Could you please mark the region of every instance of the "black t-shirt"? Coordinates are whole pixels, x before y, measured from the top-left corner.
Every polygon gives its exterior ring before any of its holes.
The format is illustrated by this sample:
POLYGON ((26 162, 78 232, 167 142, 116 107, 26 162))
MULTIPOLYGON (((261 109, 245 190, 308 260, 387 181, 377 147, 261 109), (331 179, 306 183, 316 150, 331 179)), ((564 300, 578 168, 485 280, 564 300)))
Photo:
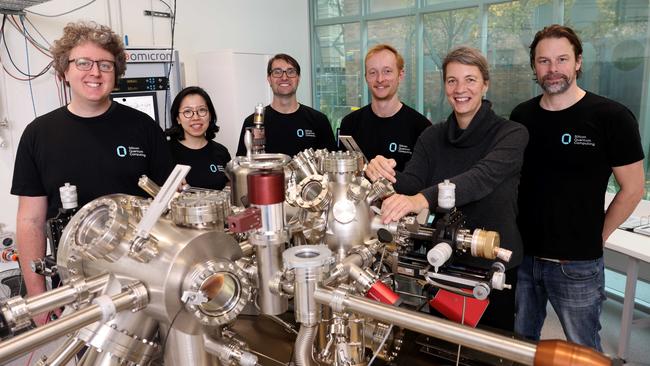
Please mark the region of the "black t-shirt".
POLYGON ((139 177, 145 174, 161 186, 172 170, 171 157, 162 131, 149 116, 132 108, 113 102, 111 106, 103 115, 90 118, 79 117, 68 111, 67 107, 62 107, 37 118, 26 127, 19 144, 16 157, 11 193, 20 196, 47 196, 48 203, 47 218, 55 217, 61 205, 59 187, 67 182, 77 187, 78 202, 79 207, 100 196, 115 193, 123 193, 143 196, 147 194, 137 186, 139 177))
MULTIPOLYGON (((378 155, 397 160, 396 170, 402 171, 405 165, 411 158, 416 141, 420 135, 431 123, 427 118, 404 103, 401 109, 393 116, 385 118, 377 116, 372 110, 371 105, 366 106, 345 116, 342 120, 338 135, 349 135, 353 137, 369 161, 378 155)), ((338 146, 343 150, 343 146, 338 146)))
POLYGON ((545 111, 540 105, 541 95, 517 106, 511 114, 511 120, 521 122, 528 130, 530 138, 525 154, 519 193, 519 225, 526 255, 569 260, 586 260, 597 259, 603 255, 602 234, 604 219, 604 197, 608 181, 613 167, 626 165, 644 159, 637 122, 633 114, 626 107, 614 101, 588 92, 583 98, 572 106, 560 111, 545 111))
MULTIPOLYGON (((320 149, 324 148, 333 151, 337 150, 333 132, 327 116, 320 112, 301 104, 296 112, 285 114, 275 111, 270 105, 265 107, 264 123, 266 142, 265 153, 281 153, 293 156, 302 151, 309 148, 320 149)), ((243 139, 246 127, 253 127, 253 116, 252 114, 245 119, 240 135, 237 156, 246 156, 246 149, 243 139)))
POLYGON ((186 177, 187 183, 192 186, 197 187, 220 190, 224 188, 228 180, 225 174, 225 169, 226 165, 231 159, 229 152, 223 145, 211 140, 203 147, 199 149, 192 149, 185 146, 176 139, 169 141, 170 150, 175 163, 180 164, 189 165, 191 169, 186 177))

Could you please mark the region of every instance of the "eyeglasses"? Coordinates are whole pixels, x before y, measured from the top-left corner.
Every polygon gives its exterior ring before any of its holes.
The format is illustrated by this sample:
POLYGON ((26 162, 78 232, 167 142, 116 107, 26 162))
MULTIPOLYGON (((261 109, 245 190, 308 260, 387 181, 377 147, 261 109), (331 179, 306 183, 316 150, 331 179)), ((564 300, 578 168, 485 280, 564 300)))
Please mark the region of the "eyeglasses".
POLYGON ((197 111, 190 109, 186 109, 180 112, 185 118, 189 119, 193 118, 194 114, 196 113, 199 117, 203 117, 207 116, 209 112, 208 108, 203 107, 196 110, 197 111))
POLYGON ((285 70, 278 68, 276 68, 271 70, 271 76, 272 76, 276 78, 280 78, 286 73, 287 78, 294 78, 298 76, 297 70, 293 68, 288 68, 290 69, 285 70))
POLYGON ((112 72, 115 68, 115 62, 110 60, 93 60, 86 58, 77 58, 75 59, 69 59, 68 62, 74 62, 75 66, 80 71, 90 71, 95 63, 97 63, 99 71, 104 72, 112 72))

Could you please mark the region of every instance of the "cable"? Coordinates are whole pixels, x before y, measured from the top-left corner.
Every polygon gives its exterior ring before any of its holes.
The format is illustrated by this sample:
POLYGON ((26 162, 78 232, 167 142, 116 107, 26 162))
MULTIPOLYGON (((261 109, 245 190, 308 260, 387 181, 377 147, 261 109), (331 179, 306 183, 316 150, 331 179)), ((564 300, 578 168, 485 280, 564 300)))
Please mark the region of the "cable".
POLYGON ((47 43, 48 47, 51 47, 51 45, 50 43, 45 36, 43 36, 29 19, 25 16, 24 17, 27 21, 37 33, 38 34, 42 37, 45 42, 47 43))
POLYGON ((368 363, 367 366, 371 366, 372 362, 374 361, 380 350, 381 350, 389 336, 390 335, 394 325, 390 323, 390 325, 380 344, 379 344, 377 348, 374 352, 372 357, 368 363))
POLYGON ((4 26, 6 19, 7 15, 5 14, 3 14, 2 25, 0 27, 0 41, 2 41, 4 34, 4 26))
POLYGON ((25 17, 21 15, 19 17, 21 24, 20 26, 13 15, 10 18, 10 22, 14 28, 20 32, 24 37, 28 38, 29 42, 33 44, 35 48, 36 48, 42 53, 51 58, 52 57, 49 53, 49 48, 45 46, 40 44, 29 32, 26 27, 24 23, 25 17), (22 24, 22 29, 21 27, 22 24))
POLYGON ((173 18, 174 14, 174 13, 170 5, 166 2, 162 0, 158 0, 162 3, 167 7, 170 12, 170 14, 173 18))
MULTIPOLYGON (((169 98, 171 97, 169 93, 170 93, 171 84, 169 81, 172 68, 174 61, 173 57, 174 55, 174 41, 175 27, 175 23, 177 4, 177 0, 174 0, 174 6, 171 19, 171 42, 170 59, 169 68, 167 72, 167 80, 168 84, 165 92, 165 96, 164 100, 165 100, 163 112, 164 116, 164 128, 167 128, 167 113, 168 115, 167 107, 167 103, 169 98)), ((167 5, 168 4, 161 0, 160 1, 167 5)))
MULTIPOLYGON (((466 302, 466 297, 463 297, 463 307, 461 319, 461 325, 464 325, 465 316, 466 302)), ((461 346, 459 343, 457 353, 456 366, 460 365, 459 364, 461 350, 461 346)))
MULTIPOLYGON (((30 93, 32 104, 35 119, 37 116, 35 105, 34 95, 31 80, 33 79, 29 79, 28 82, 30 93)), ((25 44, 26 60, 28 75, 30 72, 29 49, 28 44, 27 37, 25 35, 24 40, 25 44)), ((24 24, 23 22, 23 26, 24 28, 24 24)))
POLYGON ((181 306, 173 318, 170 324, 167 334, 166 334, 163 342, 161 342, 162 347, 161 348, 162 354, 164 358, 166 344, 169 338, 169 336, 173 328, 173 325, 178 316, 183 309, 181 306))
POLYGON ((96 0, 92 0, 92 1, 73 9, 60 14, 50 15, 37 13, 29 10, 24 9, 27 14, 28 13, 44 17, 57 17, 61 16, 66 15, 90 5, 95 2, 96 2, 96 0))
MULTIPOLYGON (((2 39, 2 43, 3 43, 10 61, 14 68, 20 73, 25 76, 29 78, 35 78, 40 76, 44 74, 48 71, 52 64, 53 63, 49 63, 42 71, 35 75, 31 75, 28 70, 27 74, 18 68, 18 67, 13 60, 7 44, 6 41, 6 37, 4 33, 4 25, 2 28, 2 32, 3 36, 2 39)), ((3 18, 3 22, 4 24, 4 20, 7 18, 3 18)), ((11 76, 15 78, 13 75, 9 75, 11 76)), ((4 62, 3 64, 3 69, 4 67, 4 62)), ((6 67, 5 70, 7 71, 6 67)))
POLYGON ((252 349, 251 349, 249 351, 257 355, 265 358, 281 365, 286 365, 285 363, 271 357, 259 352, 252 349))
POLYGON ((56 87, 59 100, 59 106, 63 106, 62 89, 62 88, 59 83, 58 77, 56 76, 55 75, 54 80, 56 87))

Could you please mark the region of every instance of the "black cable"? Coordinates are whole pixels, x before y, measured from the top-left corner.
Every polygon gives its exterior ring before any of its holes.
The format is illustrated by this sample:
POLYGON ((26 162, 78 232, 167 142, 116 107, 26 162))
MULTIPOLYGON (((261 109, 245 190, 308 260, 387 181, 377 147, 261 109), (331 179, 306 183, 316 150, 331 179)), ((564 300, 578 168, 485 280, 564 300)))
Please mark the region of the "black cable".
MULTIPOLYGON (((24 36, 25 49, 26 55, 26 61, 27 69, 28 73, 31 73, 30 69, 29 50, 28 44, 28 39, 26 35, 22 35, 24 36)), ((37 116, 35 105, 35 102, 33 90, 31 80, 33 79, 29 79, 28 82, 31 99, 33 108, 34 116, 35 119, 37 116)), ((22 24, 24 29, 24 23, 22 19, 21 20, 22 24)))
POLYGON ((41 34, 33 23, 25 16, 24 17, 26 21, 27 19, 27 21, 37 33, 38 34, 40 35, 42 39, 46 42, 48 46, 51 46, 50 42, 48 41, 46 37, 41 34))
MULTIPOLYGON (((174 61, 173 57, 174 55, 174 41, 175 27, 175 23, 177 4, 177 0, 174 0, 174 8, 172 13, 171 24, 171 44, 170 57, 169 68, 167 72, 167 84, 168 82, 167 88, 165 92, 165 96, 164 100, 165 100, 163 112, 164 116, 164 126, 163 130, 167 128, 167 113, 168 115, 167 107, 167 103, 169 98, 171 98, 170 91, 171 85, 170 81, 170 76, 174 61)), ((164 3, 164 1, 160 0, 160 1, 164 3)))
MULTIPOLYGON (((29 40, 31 44, 35 46, 38 49, 44 51, 49 52, 49 48, 41 44, 30 34, 25 25, 25 20, 29 21, 24 15, 20 15, 19 18, 20 21, 22 26, 22 30, 18 29, 23 35, 25 37, 29 40)), ((48 55, 46 56, 50 57, 52 56, 48 55)), ((14 21, 15 23, 15 18, 14 21)), ((48 45, 49 47, 49 42, 48 45)))
POLYGON ((28 13, 44 17, 57 17, 61 16, 66 15, 90 5, 95 2, 96 2, 96 0, 92 0, 92 1, 73 9, 60 14, 52 15, 42 14, 38 13, 28 10, 23 10, 27 13, 28 13))
POLYGON ((167 7, 170 12, 170 14, 173 18, 174 14, 174 13, 172 9, 168 3, 163 0, 158 0, 162 3, 167 7))
POLYGON ((28 70, 28 73, 23 72, 14 62, 6 42, 6 37, 4 29, 4 25, 3 24, 2 31, 2 43, 3 43, 10 61, 14 68, 20 73, 25 76, 29 78, 35 78, 40 76, 44 74, 48 71, 52 64, 51 63, 46 66, 42 71, 35 75, 31 75, 28 70))
POLYGON ((169 328, 167 334, 166 334, 163 342, 161 342, 161 349, 163 357, 164 357, 165 347, 166 349, 166 344, 169 338, 170 333, 173 328, 173 325, 178 316, 183 309, 181 306, 173 318, 169 326, 169 328))
POLYGON ((4 37, 4 27, 7 15, 5 14, 3 14, 2 25, 0 27, 0 42, 4 37))
MULTIPOLYGON (((52 61, 47 65, 38 73, 32 76, 29 72, 27 73, 23 72, 14 62, 6 42, 6 37, 4 27, 4 21, 7 19, 4 16, 3 20, 3 24, 1 28, 0 27, 0 32, 2 35, 1 39, 8 56, 11 63, 18 72, 23 75, 30 79, 34 79, 43 75, 52 67, 53 63, 52 61)), ((5 67, 5 71, 12 77, 19 80, 23 80, 10 74, 8 70, 5 67)), ((27 79, 22 81, 28 81, 27 79)), ((4 68, 4 63, 3 66, 4 68)))

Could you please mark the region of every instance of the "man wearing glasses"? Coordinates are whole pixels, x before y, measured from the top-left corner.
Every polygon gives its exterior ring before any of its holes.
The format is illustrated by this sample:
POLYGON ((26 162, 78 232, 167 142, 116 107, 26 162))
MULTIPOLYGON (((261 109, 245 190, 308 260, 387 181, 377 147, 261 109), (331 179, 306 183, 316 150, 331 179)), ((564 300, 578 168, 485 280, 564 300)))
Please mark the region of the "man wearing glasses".
MULTIPOLYGON (((57 76, 69 85, 72 98, 69 104, 37 118, 25 128, 17 150, 11 193, 18 196, 17 239, 21 267, 29 297, 45 292, 45 279, 30 270, 30 261, 44 257, 46 250, 45 226, 47 219, 55 217, 61 205, 59 188, 67 182, 77 187, 77 203, 81 206, 100 196, 115 193, 123 193, 145 196, 144 192, 137 187, 138 178, 145 174, 161 185, 171 170, 171 156, 161 129, 144 113, 111 101, 110 94, 117 80, 126 70, 126 57, 122 41, 109 27, 92 23, 70 23, 65 27, 63 36, 55 42, 51 50, 57 76)), ((38 326, 46 322, 46 314, 39 314, 34 319, 38 326)))
POLYGON ((368 87, 371 93, 371 103, 368 105, 349 114, 343 118, 339 131, 339 135, 349 135, 353 137, 369 161, 379 155, 383 156, 382 162, 394 170, 402 171, 406 163, 411 157, 414 145, 422 131, 431 125, 427 118, 401 102, 398 95, 398 88, 405 75, 404 60, 394 47, 386 44, 378 44, 369 50, 366 55, 365 62, 366 71, 365 76, 368 87))
MULTIPOLYGON (((310 148, 319 149, 323 148, 333 151, 337 149, 332 129, 326 115, 297 102, 296 93, 300 80, 300 66, 294 58, 286 54, 277 54, 269 60, 267 67, 267 80, 273 92, 273 99, 270 105, 265 107, 264 116, 264 123, 266 143, 265 148, 265 153, 282 153, 292 156, 303 150, 310 148)), ((253 127, 253 116, 252 114, 245 119, 241 132, 236 156, 246 156, 246 149, 244 142, 244 134, 247 127, 253 127)))

